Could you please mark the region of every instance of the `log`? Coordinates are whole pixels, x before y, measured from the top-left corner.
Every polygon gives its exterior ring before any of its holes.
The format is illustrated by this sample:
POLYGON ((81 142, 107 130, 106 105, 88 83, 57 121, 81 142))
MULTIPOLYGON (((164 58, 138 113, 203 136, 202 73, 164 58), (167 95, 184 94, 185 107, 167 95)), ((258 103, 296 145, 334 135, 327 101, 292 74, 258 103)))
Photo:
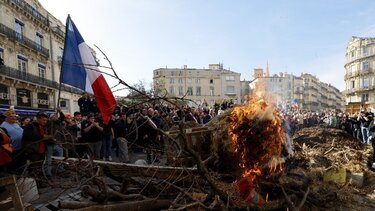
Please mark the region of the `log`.
POLYGON ((100 191, 96 190, 91 187, 87 185, 86 185, 82 187, 82 193, 87 196, 91 196, 95 201, 116 200, 129 200, 140 199, 144 199, 146 198, 142 195, 138 194, 132 194, 126 195, 116 191, 111 190, 107 190, 106 194, 102 194, 100 191))
POLYGON ((98 205, 98 203, 89 201, 59 201, 58 208, 61 209, 77 209, 84 208, 96 205, 98 205))
MULTIPOLYGON (((192 175, 198 175, 197 168, 175 167, 163 166, 141 165, 122 163, 102 161, 100 160, 93 160, 93 163, 101 166, 104 171, 109 174, 116 177, 127 177, 125 178, 134 177, 150 177, 164 179, 176 179, 181 173, 185 175, 189 174, 192 175)), ((89 162, 85 159, 69 158, 67 159, 59 157, 52 157, 53 159, 58 160, 63 160, 71 162, 89 162)), ((190 182, 194 181, 194 177, 189 177, 192 178, 190 182)))
POLYGON ((80 209, 76 209, 79 211, 121 211, 125 210, 140 211, 149 211, 167 209, 171 205, 171 201, 167 200, 147 199, 148 200, 129 202, 106 205, 95 205, 93 206, 80 209))

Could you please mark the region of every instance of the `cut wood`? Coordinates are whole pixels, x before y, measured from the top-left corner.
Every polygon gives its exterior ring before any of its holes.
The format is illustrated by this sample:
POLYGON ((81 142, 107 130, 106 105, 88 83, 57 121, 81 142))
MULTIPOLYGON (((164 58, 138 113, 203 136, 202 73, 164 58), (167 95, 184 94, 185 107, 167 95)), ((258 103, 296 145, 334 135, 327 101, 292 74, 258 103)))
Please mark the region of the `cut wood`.
POLYGON ((89 207, 88 207, 76 210, 79 211, 121 211, 125 210, 140 211, 150 211, 166 209, 171 205, 171 201, 167 200, 147 199, 148 200, 129 202, 106 205, 96 205, 89 207))
MULTIPOLYGON (((113 175, 117 177, 151 177, 163 179, 176 179, 173 177, 177 177, 182 173, 186 175, 189 174, 194 175, 198 175, 197 168, 176 167, 162 166, 158 166, 148 165, 146 166, 142 165, 128 164, 124 163, 110 162, 98 160, 93 160, 93 163, 98 165, 102 167, 104 171, 113 175)), ((82 159, 80 160, 76 158, 69 158, 65 161, 72 162, 88 162, 88 160, 82 159)), ((60 160, 65 160, 64 158, 58 157, 53 157, 53 159, 60 160)))

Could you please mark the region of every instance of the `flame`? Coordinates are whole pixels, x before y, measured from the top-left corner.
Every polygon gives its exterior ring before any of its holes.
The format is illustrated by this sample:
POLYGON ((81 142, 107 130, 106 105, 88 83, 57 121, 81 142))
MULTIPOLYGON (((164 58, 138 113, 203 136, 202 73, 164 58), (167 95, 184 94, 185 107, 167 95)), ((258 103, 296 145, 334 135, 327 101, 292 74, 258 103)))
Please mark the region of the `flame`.
POLYGON ((252 184, 247 184, 247 186, 253 188, 253 184, 256 178, 263 175, 263 169, 267 169, 269 173, 276 172, 283 169, 283 161, 280 156, 286 136, 282 124, 282 120, 278 112, 275 107, 267 103, 264 98, 254 97, 247 105, 243 106, 235 107, 230 116, 230 125, 228 130, 234 149, 235 153, 238 153, 240 160, 239 166, 244 169, 242 176, 244 180, 239 180, 242 185, 244 181, 252 184))

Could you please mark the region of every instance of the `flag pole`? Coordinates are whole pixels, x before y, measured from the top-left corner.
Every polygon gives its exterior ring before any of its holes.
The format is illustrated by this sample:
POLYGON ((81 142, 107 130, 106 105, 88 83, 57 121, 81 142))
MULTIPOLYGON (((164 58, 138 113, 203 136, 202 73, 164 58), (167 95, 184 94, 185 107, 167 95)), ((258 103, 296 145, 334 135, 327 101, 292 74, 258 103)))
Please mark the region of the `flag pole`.
POLYGON ((65 51, 66 53, 65 49, 67 45, 67 39, 66 39, 68 31, 69 25, 68 27, 70 20, 70 15, 69 13, 66 22, 65 29, 65 33, 64 48, 62 57, 60 73, 59 80, 59 85, 58 96, 56 108, 61 106, 60 105, 61 95, 62 83, 61 81, 63 73, 64 63, 65 51))

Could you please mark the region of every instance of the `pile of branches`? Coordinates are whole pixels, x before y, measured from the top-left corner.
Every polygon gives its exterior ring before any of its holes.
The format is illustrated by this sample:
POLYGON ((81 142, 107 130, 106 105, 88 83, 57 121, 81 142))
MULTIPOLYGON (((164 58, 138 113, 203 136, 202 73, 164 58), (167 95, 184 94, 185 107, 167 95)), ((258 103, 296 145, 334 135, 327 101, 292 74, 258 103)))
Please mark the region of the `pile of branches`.
MULTIPOLYGON (((292 210, 320 210, 324 209, 337 210, 373 210, 375 207, 375 195, 374 191, 375 183, 375 174, 369 168, 369 161, 371 157, 372 147, 364 145, 344 131, 338 129, 330 128, 315 127, 313 128, 305 128, 299 131, 292 137, 293 149, 295 156, 291 157, 285 157, 285 164, 284 169, 280 174, 264 175, 255 181, 258 194, 266 201, 261 205, 256 205, 256 207, 262 210, 284 209, 288 208, 292 210), (339 170, 343 168, 346 173, 346 178, 345 183, 327 182, 323 180, 324 175, 329 171, 339 170), (361 186, 356 180, 358 180, 365 185, 361 186)), ((239 159, 232 149, 230 138, 226 135, 230 122, 230 110, 222 115, 210 122, 209 126, 214 127, 213 153, 215 153, 216 160, 213 164, 212 169, 217 169, 222 175, 231 174, 230 179, 235 180, 231 172, 237 172, 239 159)), ((236 174, 237 178, 240 174, 236 174)))

